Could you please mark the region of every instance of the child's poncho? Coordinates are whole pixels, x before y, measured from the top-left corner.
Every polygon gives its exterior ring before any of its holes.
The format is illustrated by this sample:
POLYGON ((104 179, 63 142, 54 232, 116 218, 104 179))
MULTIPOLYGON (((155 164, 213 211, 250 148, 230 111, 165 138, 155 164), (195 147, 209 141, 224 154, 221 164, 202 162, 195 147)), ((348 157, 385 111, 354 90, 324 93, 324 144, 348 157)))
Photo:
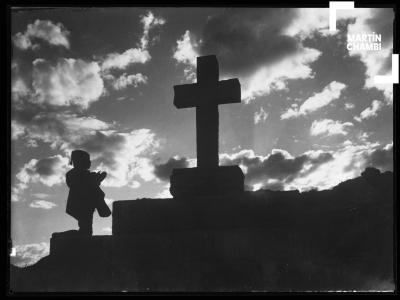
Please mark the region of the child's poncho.
MULTIPOLYGON (((96 208, 99 210, 104 210, 106 205, 104 201, 104 192, 100 188, 97 174, 89 171, 89 170, 73 168, 66 173, 66 182, 69 188, 70 188, 67 201, 66 213, 78 220, 79 219, 93 213, 96 208)), ((107 208, 109 212, 108 206, 107 208)))

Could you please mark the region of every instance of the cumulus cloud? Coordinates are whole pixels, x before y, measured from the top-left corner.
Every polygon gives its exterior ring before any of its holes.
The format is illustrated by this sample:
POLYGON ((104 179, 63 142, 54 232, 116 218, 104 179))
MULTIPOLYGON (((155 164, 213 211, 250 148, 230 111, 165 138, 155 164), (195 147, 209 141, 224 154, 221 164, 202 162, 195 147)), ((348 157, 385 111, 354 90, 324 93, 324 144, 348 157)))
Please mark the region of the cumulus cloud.
POLYGON ((189 166, 189 162, 188 162, 187 158, 183 157, 181 158, 177 156, 171 158, 165 163, 157 164, 156 162, 154 165, 154 173, 160 180, 169 181, 171 173, 172 173, 173 169, 180 168, 185 168, 189 166))
POLYGON ((13 134, 16 138, 22 138, 28 141, 31 141, 48 143, 53 149, 64 148, 69 144, 73 143, 81 137, 93 134, 97 131, 110 129, 113 125, 102 121, 92 116, 80 116, 74 113, 66 112, 61 112, 47 111, 40 106, 28 106, 28 105, 14 111, 14 119, 12 123, 15 128, 13 134))
MULTIPOLYGON (((392 8, 357 8, 346 10, 337 10, 337 22, 344 20, 348 22, 347 29, 347 34, 352 34, 374 33, 382 35, 382 50, 378 51, 371 51, 357 50, 349 51, 349 55, 359 57, 366 68, 365 76, 366 74, 365 88, 376 88, 384 93, 386 102, 391 104, 393 100, 393 89, 392 84, 376 84, 374 81, 374 76, 379 75, 391 75, 391 57, 393 45, 393 26, 394 12, 392 8)), ((304 40, 311 37, 315 34, 329 35, 340 34, 339 30, 332 32, 329 31, 329 8, 298 8, 295 13, 295 17, 291 19, 291 24, 284 29, 285 34, 304 40)))
POLYGON ((43 59, 37 59, 33 62, 32 81, 32 85, 34 97, 29 98, 33 101, 40 104, 46 104, 54 106, 66 106, 75 105, 81 108, 86 109, 93 102, 99 99, 103 92, 103 79, 101 78, 99 65, 95 62, 89 62, 79 59, 72 59, 60 58, 55 64, 43 59))
POLYGON ((63 178, 67 169, 69 159, 60 155, 55 155, 46 158, 38 159, 32 159, 27 163, 23 166, 16 176, 20 183, 22 183, 26 185, 30 182, 40 182, 50 187, 54 185, 59 184, 64 181, 63 178))
POLYGON ((294 16, 291 20, 289 25, 284 30, 285 34, 293 37, 296 36, 300 37, 304 39, 311 36, 317 32, 323 34, 329 34, 329 8, 299 8, 294 11, 294 16))
POLYGON ((321 52, 315 49, 305 47, 299 49, 296 53, 282 60, 266 65, 262 66, 249 76, 241 77, 242 91, 242 97, 245 101, 247 103, 259 96, 261 96, 275 90, 283 90, 287 88, 287 84, 289 80, 312 78, 314 75, 310 65, 313 62, 320 56, 321 52))
POLYGON ((365 88, 376 88, 384 93, 386 102, 391 105, 393 98, 393 84, 378 84, 374 82, 374 77, 377 75, 391 75, 391 60, 393 49, 393 28, 394 12, 392 8, 356 8, 354 10, 357 15, 354 23, 350 23, 347 28, 347 32, 352 35, 355 34, 370 33, 374 32, 382 35, 382 49, 379 51, 369 51, 357 50, 349 51, 349 55, 359 57, 366 67, 366 73, 365 88))
POLYGON ((101 67, 103 71, 107 72, 113 69, 118 69, 122 70, 133 64, 137 64, 138 63, 143 64, 147 62, 152 58, 148 50, 149 43, 150 39, 150 31, 155 28, 165 24, 165 19, 159 17, 155 17, 150 10, 145 16, 141 16, 141 22, 143 26, 143 33, 141 38, 140 43, 136 48, 132 48, 128 49, 122 53, 113 52, 106 55, 102 62, 101 67))
POLYGON ((339 99, 342 91, 346 86, 345 84, 335 81, 333 81, 328 85, 320 92, 315 94, 303 102, 300 107, 295 106, 290 108, 285 112, 281 115, 281 119, 285 119, 294 118, 311 113, 320 109, 328 105, 333 101, 339 99))
POLYGON ((186 30, 184 34, 177 42, 177 46, 174 48, 174 52, 173 57, 177 62, 185 65, 184 73, 186 80, 194 82, 196 78, 196 67, 197 57, 200 56, 198 52, 198 44, 195 39, 191 34, 189 30, 186 30))
POLYGON ((350 110, 354 108, 356 106, 352 103, 345 103, 345 110, 350 110))
POLYGON ((177 41, 177 45, 175 49, 174 50, 173 58, 178 62, 191 65, 196 67, 196 60, 199 55, 196 49, 198 46, 196 42, 192 36, 191 38, 191 34, 189 30, 186 30, 183 36, 177 41))
POLYGON ((160 17, 155 17, 153 13, 149 10, 146 15, 142 16, 141 17, 141 22, 143 25, 143 35, 141 39, 141 47, 142 49, 146 49, 148 47, 149 41, 150 30, 154 28, 165 24, 166 20, 164 18, 160 17))
POLYGON ((14 76, 14 78, 12 78, 11 88, 12 100, 15 102, 17 102, 31 94, 31 91, 24 79, 20 78, 22 77, 14 76))
POLYGON ((349 122, 347 122, 341 123, 340 121, 336 121, 329 119, 325 119, 321 120, 317 120, 313 121, 313 122, 310 129, 310 134, 314 136, 321 135, 327 136, 336 135, 348 135, 347 128, 353 126, 353 123, 349 122))
POLYGON ((377 116, 377 112, 381 110, 382 109, 384 105, 381 101, 377 100, 373 100, 373 101, 370 107, 368 107, 360 113, 360 116, 355 116, 354 119, 359 122, 360 122, 363 120, 372 118, 377 116))
POLYGON ((69 38, 70 32, 60 23, 55 24, 49 20, 37 20, 33 23, 28 25, 26 31, 23 33, 19 32, 13 36, 13 42, 15 46, 23 50, 39 48, 37 41, 43 41, 53 46, 60 46, 69 49, 70 47, 69 38))
POLYGON ((18 139, 18 138, 24 134, 24 130, 23 126, 21 126, 14 120, 12 120, 11 123, 11 139, 14 140, 18 139))
POLYGON ((274 189, 284 189, 285 186, 294 180, 297 176, 303 176, 313 171, 323 164, 326 163, 332 159, 332 155, 330 153, 319 151, 310 151, 296 157, 294 157, 284 150, 278 149, 273 149, 271 153, 265 157, 256 155, 253 150, 243 150, 237 153, 231 154, 224 154, 220 155, 220 159, 221 165, 230 165, 235 164, 240 166, 245 174, 246 185, 249 186, 257 185, 274 189))
POLYGON ((33 208, 38 208, 47 210, 51 209, 56 206, 58 206, 54 203, 49 201, 41 200, 34 200, 29 206, 33 208))
POLYGON ((14 202, 21 200, 21 196, 24 190, 32 183, 41 183, 47 186, 51 187, 58 184, 64 182, 64 176, 67 170, 69 161, 67 157, 64 157, 60 155, 55 155, 49 157, 38 159, 32 159, 21 167, 19 171, 15 176, 15 180, 11 189, 11 200, 14 202))
POLYGON ((291 190, 296 189, 302 191, 313 189, 322 190, 331 188, 343 181, 360 176, 366 167, 370 166, 378 168, 382 171, 393 170, 393 156, 392 143, 383 147, 378 143, 373 143, 365 142, 361 144, 355 144, 348 141, 333 151, 310 150, 298 156, 293 156, 285 150, 274 149, 268 156, 256 155, 253 150, 242 150, 236 153, 229 154, 225 153, 220 155, 220 161, 221 165, 239 165, 245 174, 245 185, 251 190, 263 188, 275 190, 291 190))
POLYGON ((222 79, 233 76, 239 76, 242 87, 242 98, 248 102, 258 96, 270 93, 271 90, 285 89, 288 80, 309 78, 314 76, 309 65, 317 59, 321 54, 318 50, 305 47, 295 38, 284 33, 284 28, 289 25, 295 11, 291 9, 235 9, 228 9, 221 13, 210 17, 207 22, 201 37, 198 41, 187 31, 177 42, 173 58, 187 66, 185 70, 187 78, 193 79, 193 68, 196 56, 213 54, 217 55, 220 65, 222 79))
POLYGON ((87 61, 81 59, 65 58, 61 58, 50 60, 39 58, 35 59, 32 63, 32 69, 28 72, 24 72, 17 66, 12 68, 11 91, 11 98, 13 103, 13 109, 31 110, 34 105, 41 111, 49 111, 73 109, 77 109, 81 111, 88 108, 92 103, 100 99, 104 92, 104 84, 100 68, 97 62, 87 61))
MULTIPOLYGON (((366 143, 361 144, 347 143, 332 153, 333 159, 322 166, 313 172, 303 177, 298 177, 287 185, 285 189, 292 189, 307 190, 313 187, 319 190, 322 190, 331 188, 343 181, 360 176, 367 166, 372 166, 368 162, 370 156, 378 149, 382 148, 379 143, 366 143)), ((382 172, 390 169, 381 168, 382 172)))
POLYGON ((140 186, 139 179, 149 181, 154 179, 152 158, 159 146, 159 141, 154 132, 148 129, 138 129, 130 132, 122 133, 111 130, 107 131, 98 131, 94 134, 86 136, 68 145, 64 150, 68 153, 74 149, 82 149, 87 151, 91 154, 91 158, 93 162, 93 167, 108 172, 106 179, 102 182, 106 186, 119 187, 124 186, 128 186, 132 188, 136 188, 140 186))
POLYGON ((45 256, 49 255, 49 243, 43 242, 42 243, 30 244, 21 245, 17 245, 13 247, 10 255, 10 263, 14 265, 19 267, 23 267, 28 266, 34 264, 38 261, 45 256))
POLYGON ((124 72, 122 75, 115 79, 113 75, 109 75, 109 77, 112 81, 112 85, 115 90, 120 90, 124 89, 132 84, 135 88, 136 87, 140 84, 146 84, 148 80, 147 76, 144 75, 140 73, 128 75, 124 72))
POLYGON ((120 54, 115 52, 107 55, 104 60, 102 64, 102 69, 106 71, 112 69, 124 69, 128 66, 135 63, 139 63, 143 64, 150 60, 151 56, 147 50, 138 48, 133 48, 127 50, 120 54))
MULTIPOLYGON (((317 34, 324 36, 329 36, 338 34, 340 32, 338 30, 334 31, 329 31, 329 8, 297 8, 295 10, 294 17, 290 20, 290 25, 285 28, 284 32, 288 35, 294 37, 300 38, 302 40, 309 38, 313 38, 317 34)), ((342 10, 338 10, 336 18, 337 23, 342 20, 346 20, 365 16, 365 13, 357 8, 358 9, 342 10)))
POLYGON ((261 107, 256 113, 255 111, 254 118, 254 123, 257 124, 263 122, 265 122, 266 121, 268 117, 268 113, 261 107))

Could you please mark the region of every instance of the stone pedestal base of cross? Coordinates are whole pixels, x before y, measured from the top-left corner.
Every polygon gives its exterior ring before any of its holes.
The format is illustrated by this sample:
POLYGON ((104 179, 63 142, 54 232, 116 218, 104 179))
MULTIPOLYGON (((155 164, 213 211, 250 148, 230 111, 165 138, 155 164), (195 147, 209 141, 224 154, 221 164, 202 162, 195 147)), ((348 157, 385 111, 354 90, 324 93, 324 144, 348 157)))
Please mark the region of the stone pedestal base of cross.
POLYGON ((239 79, 232 79, 219 81, 219 71, 218 62, 215 55, 197 57, 197 83, 174 86, 174 104, 178 109, 183 108, 196 107, 196 129, 197 151, 197 168, 174 169, 170 179, 171 186, 170 191, 174 197, 191 196, 224 195, 241 193, 244 189, 244 174, 238 166, 219 166, 218 143, 219 118, 218 105, 232 103, 241 103, 241 93, 239 79))
POLYGON ((188 168, 174 169, 170 178, 170 192, 174 198, 190 196, 191 197, 216 196, 240 196, 244 189, 244 175, 239 166, 220 166, 213 168, 188 168))

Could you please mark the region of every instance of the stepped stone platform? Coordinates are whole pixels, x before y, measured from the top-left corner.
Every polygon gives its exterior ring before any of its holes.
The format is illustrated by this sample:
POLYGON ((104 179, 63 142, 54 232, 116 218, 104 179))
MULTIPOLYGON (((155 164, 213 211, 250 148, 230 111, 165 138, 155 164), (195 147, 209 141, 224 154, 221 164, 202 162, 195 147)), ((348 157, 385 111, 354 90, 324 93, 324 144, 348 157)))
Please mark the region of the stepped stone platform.
POLYGON ((68 257, 90 257, 98 259, 109 259, 111 256, 112 240, 110 235, 97 235, 88 237, 80 235, 77 230, 66 231, 68 232, 57 233, 53 233, 50 242, 50 253, 55 256, 59 258, 68 257))
MULTIPOLYGON (((272 252, 269 245, 275 242, 270 230, 233 229, 228 230, 199 230, 187 232, 149 233, 111 236, 75 237, 51 237, 51 251, 48 260, 56 273, 63 277, 60 281, 49 279, 48 286, 56 290, 77 291, 218 291, 250 290, 259 289, 265 285, 263 281, 268 280, 263 274, 263 265, 267 265, 272 256, 280 255, 275 248, 272 252), (82 247, 86 247, 84 252, 75 251, 82 247)), ((296 242, 296 235, 289 235, 286 240, 294 246, 296 242)))
MULTIPOLYGON (((112 227, 113 235, 117 235, 146 232, 166 232, 200 230, 229 229, 240 227, 254 228, 266 226, 279 226, 279 223, 285 219, 274 218, 272 223, 270 218, 266 218, 266 213, 273 207, 273 203, 265 199, 260 199, 248 192, 233 196, 219 196, 189 197, 161 199, 140 199, 133 201, 115 201, 113 204, 113 222, 112 227)), ((299 194, 296 190, 295 192, 286 192, 285 197, 287 201, 299 194)), ((291 213, 291 209, 287 211, 275 212, 278 215, 291 213)), ((279 192, 270 199, 279 197, 279 192)))
POLYGON ((133 225, 129 226, 128 221, 113 224, 113 235, 84 237, 73 231, 52 234, 50 254, 34 265, 26 268, 12 268, 11 287, 16 291, 151 291, 155 292, 184 291, 276 291, 377 290, 393 290, 393 177, 391 172, 362 177, 347 181, 330 190, 318 192, 274 192, 268 191, 246 192, 240 197, 226 197, 178 199, 142 199, 126 202, 126 206, 119 201, 114 202, 113 218, 130 219, 133 225))

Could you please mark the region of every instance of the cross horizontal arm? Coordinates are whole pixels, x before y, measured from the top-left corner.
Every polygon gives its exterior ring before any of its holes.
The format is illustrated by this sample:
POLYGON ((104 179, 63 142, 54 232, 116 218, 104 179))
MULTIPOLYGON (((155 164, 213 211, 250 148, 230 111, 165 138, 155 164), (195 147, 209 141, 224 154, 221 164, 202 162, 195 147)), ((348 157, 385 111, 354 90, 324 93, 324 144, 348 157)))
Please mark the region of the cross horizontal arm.
POLYGON ((202 105, 211 104, 219 105, 217 104, 240 103, 241 101, 241 91, 239 79, 235 78, 236 79, 223 80, 216 83, 215 88, 209 85, 204 85, 197 83, 193 84, 189 84, 179 85, 174 86, 174 105, 178 108, 182 108, 197 107, 202 105))
POLYGON ((232 79, 219 81, 218 87, 217 102, 218 104, 239 103, 241 102, 241 89, 239 80, 236 78, 232 79))

